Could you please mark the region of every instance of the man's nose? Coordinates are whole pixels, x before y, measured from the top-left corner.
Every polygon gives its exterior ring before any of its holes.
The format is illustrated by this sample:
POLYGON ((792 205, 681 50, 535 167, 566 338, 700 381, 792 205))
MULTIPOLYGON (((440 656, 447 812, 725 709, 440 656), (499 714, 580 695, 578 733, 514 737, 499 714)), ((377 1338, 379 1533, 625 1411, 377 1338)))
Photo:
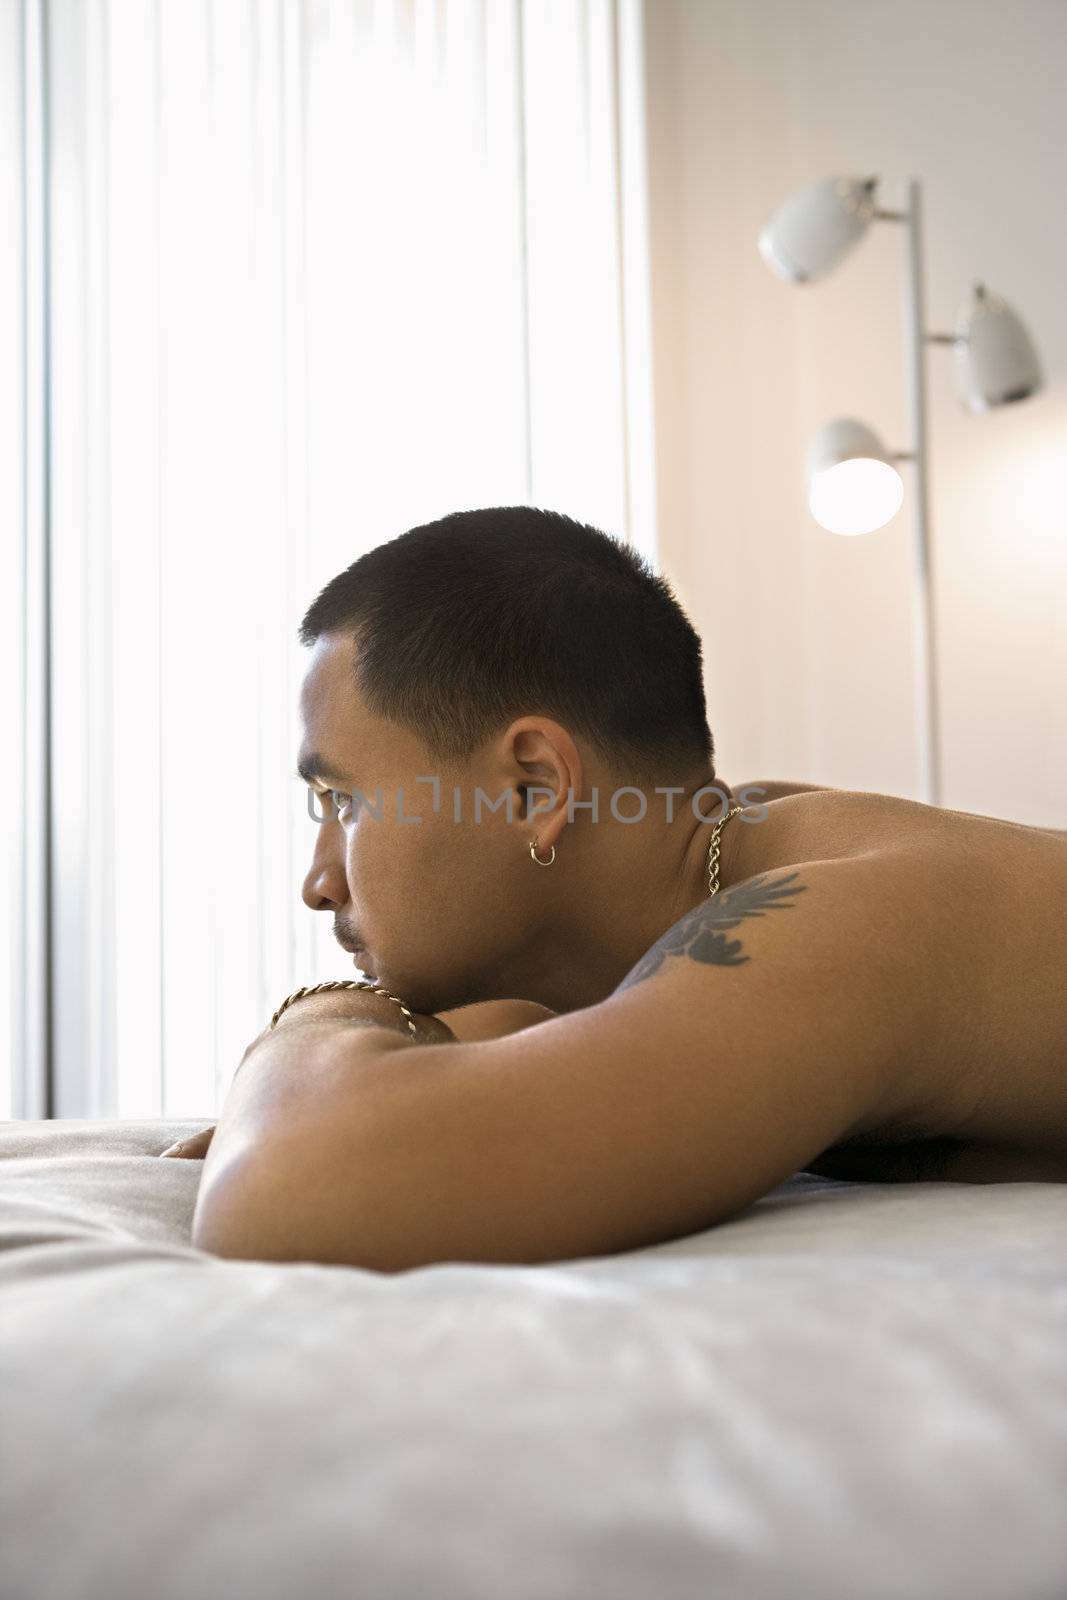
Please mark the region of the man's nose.
POLYGON ((343 858, 336 850, 331 850, 322 836, 331 831, 329 825, 325 824, 321 826, 312 865, 302 885, 302 900, 311 910, 336 910, 343 906, 349 897, 343 858))

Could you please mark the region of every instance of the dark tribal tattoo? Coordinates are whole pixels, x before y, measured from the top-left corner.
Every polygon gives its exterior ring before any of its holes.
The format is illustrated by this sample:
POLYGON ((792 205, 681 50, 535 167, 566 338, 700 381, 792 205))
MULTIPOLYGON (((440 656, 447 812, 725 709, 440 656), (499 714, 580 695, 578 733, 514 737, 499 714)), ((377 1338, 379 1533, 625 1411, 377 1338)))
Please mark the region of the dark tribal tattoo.
POLYGON ((772 882, 764 873, 722 892, 696 906, 668 930, 646 953, 617 987, 617 993, 655 974, 668 956, 683 955, 707 965, 738 966, 751 958, 741 953, 741 941, 727 939, 721 930, 736 928, 745 918, 763 916, 767 910, 788 908, 793 902, 788 897, 804 891, 802 883, 788 887, 799 874, 792 872, 772 882))

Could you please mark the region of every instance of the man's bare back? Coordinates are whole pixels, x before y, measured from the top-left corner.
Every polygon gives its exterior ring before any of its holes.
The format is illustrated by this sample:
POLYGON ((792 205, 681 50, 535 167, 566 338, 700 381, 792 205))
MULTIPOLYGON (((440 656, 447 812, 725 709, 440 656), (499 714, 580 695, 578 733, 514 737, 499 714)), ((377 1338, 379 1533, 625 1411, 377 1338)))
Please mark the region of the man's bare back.
POLYGON ((915 983, 932 988, 939 1023, 923 1062, 909 1062, 930 1085, 923 1115, 885 1124, 828 1150, 806 1169, 827 1176, 862 1180, 1067 1181, 1067 988, 1063 981, 1067 942, 1067 833, 870 793, 768 784, 766 798, 751 784, 735 792, 767 806, 766 820, 747 825, 746 873, 823 860, 877 855, 902 877, 938 897, 930 921, 899 929, 914 954, 915 983))

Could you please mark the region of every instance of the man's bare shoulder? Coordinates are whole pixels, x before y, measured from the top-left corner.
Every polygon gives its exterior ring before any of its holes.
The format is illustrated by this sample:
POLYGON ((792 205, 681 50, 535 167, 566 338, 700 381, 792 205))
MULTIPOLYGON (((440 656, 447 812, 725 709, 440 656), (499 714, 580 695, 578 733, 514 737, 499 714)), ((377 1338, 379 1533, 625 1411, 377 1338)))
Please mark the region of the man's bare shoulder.
POLYGON ((748 1051, 770 1080, 809 1074, 814 1086, 840 1075, 859 1091, 862 1101, 849 1137, 895 1126, 916 1127, 947 1114, 955 1085, 940 1082, 925 1066, 926 1045, 939 1002, 936 984, 927 980, 924 947, 938 932, 926 914, 933 888, 928 864, 911 863, 905 850, 872 850, 779 864, 744 879, 697 905, 663 934, 618 985, 612 1000, 633 996, 629 1024, 638 1039, 646 1027, 684 1054, 718 1039, 748 1051))
MULTIPOLYGON (((986 1170, 975 1149, 1030 1151, 1062 1167, 1067 1158, 1067 1082, 1062 1067, 1067 1015, 1061 972, 1063 906, 1067 903, 1067 844, 1062 833, 974 812, 958 812, 862 791, 825 791, 779 799, 768 804, 761 847, 748 850, 767 869, 735 885, 716 910, 714 902, 652 949, 625 982, 634 983, 661 967, 667 946, 688 950, 689 991, 697 1004, 702 991, 695 967, 743 962, 750 918, 786 922, 784 890, 796 890, 818 868, 825 910, 830 882, 834 883, 833 916, 808 919, 803 946, 816 954, 822 971, 837 973, 837 1007, 859 1005, 860 1016, 881 1005, 884 1021, 873 1035, 893 1045, 888 1067, 899 1101, 847 1138, 850 1145, 898 1145, 902 1172, 925 1170, 939 1140, 961 1174, 986 1170)), ((781 951, 793 984, 797 951, 781 951)))
POLYGON ((738 1005, 754 1027, 758 1020, 749 1010, 757 995, 802 987, 823 988, 850 973, 864 982, 873 998, 910 966, 909 952, 885 939, 915 908, 914 877, 902 868, 901 857, 874 850, 792 861, 777 861, 701 901, 663 933, 617 986, 613 996, 620 996, 649 982, 685 984, 688 1001, 725 1021, 721 1007, 738 1005), (713 969, 736 971, 737 1003, 713 969))

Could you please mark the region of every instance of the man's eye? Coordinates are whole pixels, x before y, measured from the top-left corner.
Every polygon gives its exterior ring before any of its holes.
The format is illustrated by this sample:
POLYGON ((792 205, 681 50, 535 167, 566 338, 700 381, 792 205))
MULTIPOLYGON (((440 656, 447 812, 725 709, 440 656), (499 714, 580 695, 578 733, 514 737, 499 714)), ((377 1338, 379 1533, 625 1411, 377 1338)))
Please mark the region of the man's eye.
POLYGON ((339 812, 345 805, 351 803, 351 796, 341 791, 330 789, 318 789, 308 785, 309 813, 316 821, 323 822, 336 820, 339 812))

